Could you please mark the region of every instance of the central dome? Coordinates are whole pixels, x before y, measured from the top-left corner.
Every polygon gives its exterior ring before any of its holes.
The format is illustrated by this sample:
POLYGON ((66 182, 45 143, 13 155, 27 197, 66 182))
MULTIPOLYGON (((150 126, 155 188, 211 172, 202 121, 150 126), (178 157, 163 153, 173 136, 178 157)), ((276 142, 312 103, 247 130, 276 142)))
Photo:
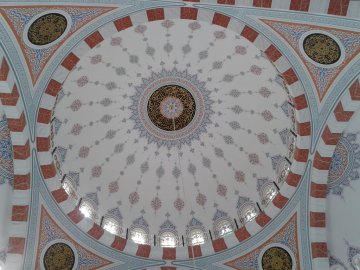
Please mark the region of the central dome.
POLYGON ((161 72, 152 72, 148 78, 143 78, 142 83, 135 87, 135 94, 131 96, 132 104, 130 107, 132 114, 131 118, 135 123, 135 129, 140 130, 140 135, 146 137, 149 143, 155 142, 159 146, 164 146, 170 148, 175 146, 181 148, 182 145, 189 144, 194 140, 198 140, 201 133, 206 131, 207 126, 211 121, 211 115, 213 114, 212 105, 213 102, 210 97, 210 92, 205 87, 205 83, 199 81, 197 75, 190 74, 188 71, 178 71, 175 67, 171 70, 162 69, 161 72))
POLYGON ((276 191, 273 181, 278 181, 278 174, 288 167, 288 139, 291 135, 293 111, 287 94, 275 68, 255 45, 235 31, 204 22, 174 19, 150 22, 128 28, 103 41, 82 58, 66 79, 56 105, 53 123, 57 160, 63 174, 72 182, 78 196, 90 203, 97 213, 93 217, 99 224, 103 217, 110 217, 118 222, 124 232, 135 227, 150 235, 159 235, 162 231, 186 238, 192 230, 194 240, 199 230, 207 234, 210 230, 227 231, 230 223, 235 228, 234 218, 240 223, 256 216, 257 202, 262 209, 267 202, 266 198, 273 198, 276 191))
POLYGON ((159 128, 168 131, 176 131, 182 129, 188 125, 193 119, 195 114, 196 108, 195 100, 189 91, 182 87, 178 85, 165 85, 156 90, 151 96, 148 102, 147 108, 147 112, 151 121, 159 128))

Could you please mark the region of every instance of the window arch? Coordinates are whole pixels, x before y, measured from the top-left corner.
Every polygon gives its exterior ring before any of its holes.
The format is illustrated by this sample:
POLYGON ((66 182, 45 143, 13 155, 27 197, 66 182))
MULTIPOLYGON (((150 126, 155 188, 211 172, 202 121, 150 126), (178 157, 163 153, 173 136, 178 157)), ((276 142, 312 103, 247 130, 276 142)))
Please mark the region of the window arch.
POLYGON ((102 225, 103 229, 115 235, 122 235, 123 231, 118 221, 117 221, 113 218, 104 216, 106 217, 103 218, 102 225))
POLYGON ((83 199, 82 199, 80 203, 79 208, 80 212, 87 218, 96 219, 97 217, 96 212, 94 206, 90 202, 83 199))
POLYGON ((149 239, 148 235, 143 228, 135 227, 131 229, 130 234, 130 238, 134 243, 139 244, 149 244, 149 239))
POLYGON ((353 267, 357 270, 360 270, 360 254, 357 254, 353 256, 351 260, 351 263, 353 267))
MULTIPOLYGON (((293 158, 294 153, 296 146, 296 137, 293 133, 292 131, 290 132, 289 133, 287 145, 288 151, 287 156, 291 161, 293 158)), ((292 114, 291 118, 293 122, 293 125, 296 118, 295 119, 294 113, 294 109, 292 109, 292 114)), ((296 130, 294 126, 293 126, 293 130, 296 130)))
POLYGON ((290 165, 287 159, 285 158, 281 158, 283 159, 280 159, 277 165, 276 170, 278 177, 278 183, 283 183, 286 179, 290 171, 290 165))
POLYGON ((250 221, 256 217, 258 215, 259 211, 255 203, 253 202, 247 202, 243 204, 239 210, 240 223, 244 224, 250 221))
POLYGON ((224 219, 217 221, 214 226, 214 230, 216 238, 217 237, 222 237, 228 234, 233 232, 233 226, 231 221, 227 219, 224 219))
POLYGON ((71 180, 65 175, 62 182, 62 187, 68 195, 76 200, 78 200, 78 196, 77 195, 75 186, 71 180))
POLYGON ((204 244, 205 243, 207 239, 205 233, 200 229, 194 229, 190 231, 188 237, 188 245, 192 246, 204 244))
POLYGON ((56 147, 53 151, 53 158, 54 164, 56 168, 56 170, 61 177, 63 174, 61 167, 61 159, 59 155, 56 150, 58 149, 56 147))
POLYGON ((178 246, 178 239, 176 235, 172 232, 166 231, 159 235, 159 245, 162 247, 174 247, 178 246))
POLYGON ((261 189, 260 193, 261 199, 262 204, 266 206, 268 203, 274 199, 278 192, 278 190, 274 183, 270 182, 265 184, 264 184, 261 189))

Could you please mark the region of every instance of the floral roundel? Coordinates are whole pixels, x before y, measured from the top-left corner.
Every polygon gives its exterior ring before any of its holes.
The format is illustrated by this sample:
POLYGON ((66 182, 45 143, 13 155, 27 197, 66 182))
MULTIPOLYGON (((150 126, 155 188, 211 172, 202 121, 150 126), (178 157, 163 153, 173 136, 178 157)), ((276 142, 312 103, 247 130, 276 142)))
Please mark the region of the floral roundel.
POLYGON ((284 249, 280 247, 272 247, 265 251, 263 255, 261 262, 263 270, 291 270, 292 268, 292 259, 290 254, 284 249))
POLYGON ((309 35, 304 39, 303 43, 303 47, 305 52, 308 57, 317 63, 324 65, 330 65, 336 63, 340 59, 341 55, 341 51, 340 47, 336 41, 331 37, 327 35, 320 33, 314 33, 309 35))
POLYGON ((56 243, 52 245, 45 251, 44 258, 43 257, 44 268, 47 270, 72 270, 74 266, 75 262, 75 255, 71 247, 68 245, 64 243, 56 243))
POLYGON ((49 44, 60 38, 62 34, 66 31, 67 25, 67 19, 62 14, 56 13, 50 13, 42 16, 35 20, 31 25, 27 33, 28 39, 32 44, 40 46, 49 44))
POLYGON ((151 76, 143 80, 142 84, 135 87, 136 91, 135 95, 131 95, 132 103, 130 107, 132 114, 131 118, 135 123, 134 128, 140 131, 140 137, 147 137, 149 143, 154 142, 159 146, 165 146, 169 149, 174 146, 180 147, 185 144, 189 145, 193 141, 199 140, 199 135, 205 132, 208 124, 211 123, 212 107, 213 102, 209 97, 210 91, 205 88, 205 83, 198 80, 197 75, 190 74, 186 71, 179 71, 175 68, 171 70, 162 69, 159 73, 152 72, 151 76))
POLYGON ((148 114, 151 121, 158 127, 163 130, 170 131, 174 131, 179 130, 187 126, 191 122, 194 117, 196 107, 194 98, 189 91, 182 87, 177 85, 168 85, 161 87, 152 94, 149 100, 147 107, 148 114))

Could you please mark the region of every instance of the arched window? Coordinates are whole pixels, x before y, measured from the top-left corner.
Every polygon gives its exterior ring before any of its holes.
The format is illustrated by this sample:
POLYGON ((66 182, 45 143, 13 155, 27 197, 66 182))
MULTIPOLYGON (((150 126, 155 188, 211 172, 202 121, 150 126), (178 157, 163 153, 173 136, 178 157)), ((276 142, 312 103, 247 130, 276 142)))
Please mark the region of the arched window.
POLYGON ((278 191, 274 183, 268 183, 263 185, 260 192, 261 196, 262 202, 263 205, 267 205, 268 203, 274 199, 278 192, 278 191))
MULTIPOLYGON (((292 126, 291 124, 291 129, 294 131, 296 131, 296 116, 294 106, 292 102, 293 101, 290 101, 287 107, 288 107, 288 116, 290 119, 292 126)), ((289 135, 291 135, 291 132, 289 132, 289 135)))
POLYGON ((62 176, 63 175, 61 167, 61 163, 60 158, 57 152, 56 151, 56 147, 55 150, 53 153, 53 158, 54 164, 56 168, 56 169, 60 176, 62 176))
POLYGON ((178 240, 175 234, 171 232, 163 232, 159 237, 159 242, 161 247, 176 247, 178 244, 178 240))
POLYGON ((78 200, 77 193, 76 195, 76 190, 71 180, 65 176, 62 182, 62 187, 69 196, 77 200, 78 200))
POLYGON ((214 227, 215 227, 215 230, 214 230, 217 237, 223 237, 223 236, 233 232, 233 228, 232 224, 229 220, 225 219, 217 222, 214 227))
POLYGON ((82 214, 87 218, 95 219, 96 217, 96 213, 94 208, 91 203, 85 200, 82 200, 79 206, 79 209, 82 214))
POLYGON ((104 217, 102 224, 103 229, 106 230, 111 233, 117 235, 121 235, 122 233, 122 229, 118 222, 114 219, 110 217, 104 217))
POLYGON ((351 261, 352 265, 356 270, 360 270, 360 254, 357 254, 353 256, 351 261))
POLYGON ((292 160, 296 145, 296 136, 291 132, 289 132, 288 140, 287 145, 288 150, 287 157, 291 160, 292 160))
POLYGON ((258 214, 258 209, 255 203, 253 202, 246 202, 248 203, 244 203, 239 210, 239 215, 241 223, 244 224, 250 221, 255 218, 258 214))
POLYGON ((277 165, 276 170, 278 177, 278 183, 283 183, 286 179, 290 171, 290 165, 288 161, 284 158, 280 159, 277 165))
POLYGON ((133 242, 137 244, 148 244, 148 236, 146 232, 142 229, 140 228, 136 228, 136 227, 131 230, 131 234, 130 237, 133 242))
POLYGON ((188 239, 189 245, 191 245, 191 246, 204 244, 206 240, 205 233, 200 229, 195 229, 191 231, 190 231, 188 239))

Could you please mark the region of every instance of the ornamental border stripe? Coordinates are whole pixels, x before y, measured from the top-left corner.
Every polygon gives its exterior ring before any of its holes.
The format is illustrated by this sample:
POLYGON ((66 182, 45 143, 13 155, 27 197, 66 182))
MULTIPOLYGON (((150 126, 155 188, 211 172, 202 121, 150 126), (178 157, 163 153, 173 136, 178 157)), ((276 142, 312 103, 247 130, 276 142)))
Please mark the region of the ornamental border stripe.
POLYGON ((273 9, 294 11, 301 12, 316 13, 330 15, 341 16, 351 18, 360 19, 360 4, 358 1, 344 0, 322 0, 320 4, 318 0, 182 0, 185 2, 202 3, 207 4, 234 5, 241 7, 252 7, 273 9))
POLYGON ((8 248, 6 258, 6 269, 18 269, 20 264, 22 268, 22 262, 24 258, 28 226, 30 198, 31 178, 30 173, 31 169, 30 142, 27 128, 27 124, 23 104, 15 80, 15 76, 5 56, 0 51, 0 99, 7 121, 13 148, 13 162, 14 174, 12 200, 9 233, 8 248))

